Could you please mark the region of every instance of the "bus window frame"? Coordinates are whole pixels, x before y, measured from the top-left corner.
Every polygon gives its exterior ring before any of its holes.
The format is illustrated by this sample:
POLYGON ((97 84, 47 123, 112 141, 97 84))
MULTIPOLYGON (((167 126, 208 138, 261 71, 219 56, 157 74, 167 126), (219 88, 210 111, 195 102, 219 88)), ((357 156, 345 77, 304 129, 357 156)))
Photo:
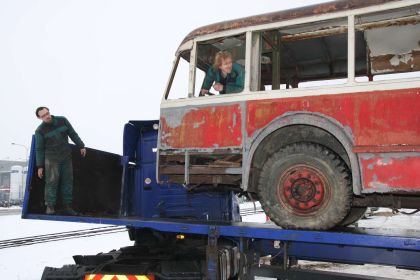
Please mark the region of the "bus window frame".
MULTIPOLYGON (((250 92, 253 94, 258 94, 272 92, 284 92, 306 90, 310 90, 328 87, 329 88, 339 86, 352 86, 355 82, 355 34, 354 15, 348 15, 346 16, 339 16, 331 18, 311 21, 308 22, 306 21, 300 23, 296 23, 288 25, 283 25, 276 27, 272 27, 265 29, 259 28, 250 32, 254 33, 258 33, 260 34, 265 31, 272 30, 276 30, 285 29, 302 25, 310 23, 316 23, 326 21, 342 20, 346 22, 347 44, 347 76, 339 79, 347 79, 343 83, 331 85, 317 85, 309 87, 303 88, 290 88, 286 89, 282 88, 265 90, 259 90, 259 84, 261 81, 261 71, 258 71, 258 75, 255 77, 254 86, 251 82, 251 88, 250 92)), ((259 34, 259 39, 258 46, 254 48, 252 56, 260 58, 261 45, 263 40, 259 34)), ((260 67, 260 61, 258 61, 258 67, 260 67)), ((253 36, 252 38, 254 41, 255 39, 253 36)), ((251 76, 251 80, 253 79, 251 76)))
MULTIPOLYGON (((356 30, 355 17, 375 13, 412 6, 409 0, 407 3, 401 2, 389 3, 380 7, 376 6, 367 7, 348 11, 342 11, 335 13, 329 13, 311 16, 303 18, 299 18, 259 25, 221 31, 216 33, 199 36, 185 42, 177 49, 177 59, 179 59, 181 51, 191 50, 190 56, 196 59, 196 53, 197 43, 218 38, 234 36, 242 34, 246 34, 245 67, 245 73, 244 90, 237 94, 245 95, 249 95, 273 93, 285 93, 285 89, 278 89, 266 91, 262 90, 250 91, 253 86, 251 72, 253 65, 251 61, 255 56, 256 47, 252 48, 251 39, 254 39, 255 34, 271 29, 279 29, 298 25, 330 20, 335 20, 347 18, 347 81, 339 85, 322 85, 305 88, 293 88, 287 89, 287 92, 304 91, 310 91, 317 89, 360 86, 363 82, 356 81, 355 72, 355 34, 356 30)), ((404 81, 420 80, 417 78, 401 78, 399 79, 376 81, 370 81, 369 84, 373 85, 393 83, 404 81)), ((194 74, 190 71, 189 84, 189 89, 193 90, 193 95, 185 100, 189 101, 194 100, 194 85, 190 85, 195 82, 195 70, 196 62, 195 60, 192 67, 190 59, 190 70, 194 68, 194 74), (194 81, 190 80, 194 76, 194 81)), ((168 100, 167 96, 170 90, 170 86, 176 70, 175 62, 168 82, 162 102, 173 102, 178 100, 168 100)), ((218 94, 213 96, 206 96, 205 99, 222 98, 229 99, 231 95, 222 96, 218 94)), ((188 91, 190 96, 191 90, 188 91)))
MULTIPOLYGON (((247 67, 250 67, 248 60, 249 52, 247 43, 248 41, 248 37, 251 33, 251 31, 247 32, 238 32, 232 33, 228 35, 218 36, 204 37, 191 40, 184 44, 177 50, 176 54, 167 84, 165 88, 165 93, 162 99, 162 102, 167 102, 176 101, 177 99, 172 100, 168 98, 173 81, 175 77, 178 65, 181 58, 181 54, 186 51, 190 51, 189 71, 188 90, 188 100, 191 100, 199 96, 195 96, 195 79, 196 75, 197 55, 197 48, 198 44, 211 40, 211 39, 232 37, 244 34, 246 38, 245 41, 245 73, 244 90, 236 94, 242 94, 245 92, 249 91, 249 80, 247 88, 247 73, 250 71, 247 71, 247 67)), ((202 96, 206 98, 210 97, 215 98, 219 98, 223 95, 215 95, 213 96, 202 96)))
POLYGON ((164 94, 162 98, 162 102, 169 101, 168 97, 176 74, 176 72, 178 69, 179 64, 181 57, 182 59, 181 54, 186 51, 190 51, 190 55, 191 57, 192 46, 193 48, 192 42, 189 41, 179 47, 176 53, 175 59, 173 61, 169 77, 166 85, 164 94))

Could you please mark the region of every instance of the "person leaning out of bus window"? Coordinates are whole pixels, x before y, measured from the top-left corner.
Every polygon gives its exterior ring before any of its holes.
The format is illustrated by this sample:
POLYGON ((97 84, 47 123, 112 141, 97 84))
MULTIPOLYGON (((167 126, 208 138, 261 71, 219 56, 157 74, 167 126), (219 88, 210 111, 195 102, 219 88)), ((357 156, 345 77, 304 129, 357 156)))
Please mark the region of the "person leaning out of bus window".
POLYGON ((219 51, 215 56, 214 62, 213 66, 209 68, 205 77, 203 83, 200 93, 200 96, 203 96, 207 94, 212 95, 209 91, 212 86, 217 91, 221 94, 239 93, 243 90, 244 86, 244 71, 243 67, 239 64, 233 62, 231 53, 227 51, 219 51))

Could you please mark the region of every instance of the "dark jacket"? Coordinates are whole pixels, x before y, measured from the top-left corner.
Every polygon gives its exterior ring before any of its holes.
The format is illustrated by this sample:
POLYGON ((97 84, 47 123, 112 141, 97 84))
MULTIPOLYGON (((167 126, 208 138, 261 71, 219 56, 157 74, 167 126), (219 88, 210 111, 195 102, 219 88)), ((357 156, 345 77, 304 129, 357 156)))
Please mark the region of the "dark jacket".
POLYGON ((67 119, 61 116, 52 116, 52 122, 48 123, 42 122, 38 127, 35 132, 36 146, 36 164, 39 168, 44 166, 45 158, 46 156, 53 159, 62 159, 71 154, 71 149, 68 143, 68 136, 80 149, 85 146, 84 144, 67 119))
POLYGON ((232 70, 227 76, 226 79, 223 79, 220 69, 216 69, 211 66, 208 70, 206 76, 203 82, 202 89, 209 90, 214 82, 224 84, 224 89, 219 93, 222 94, 237 93, 242 91, 244 87, 244 70, 242 66, 236 63, 233 63, 232 70))

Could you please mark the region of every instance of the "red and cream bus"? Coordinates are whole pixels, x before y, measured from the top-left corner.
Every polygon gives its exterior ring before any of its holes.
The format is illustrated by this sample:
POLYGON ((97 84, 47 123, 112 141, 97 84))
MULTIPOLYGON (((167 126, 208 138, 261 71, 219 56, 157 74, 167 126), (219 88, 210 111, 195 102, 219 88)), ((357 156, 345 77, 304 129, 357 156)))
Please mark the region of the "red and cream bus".
POLYGON ((358 220, 369 206, 420 209, 420 1, 355 0, 332 2, 290 10, 276 12, 213 24, 196 29, 186 36, 178 49, 161 107, 158 150, 158 180, 162 182, 181 183, 193 191, 205 190, 242 192, 260 202, 267 215, 277 224, 285 228, 328 229, 340 225, 348 225, 358 220), (244 69, 244 83, 242 92, 229 94, 199 95, 204 77, 214 62, 214 55, 222 50, 232 54, 233 61, 244 69))

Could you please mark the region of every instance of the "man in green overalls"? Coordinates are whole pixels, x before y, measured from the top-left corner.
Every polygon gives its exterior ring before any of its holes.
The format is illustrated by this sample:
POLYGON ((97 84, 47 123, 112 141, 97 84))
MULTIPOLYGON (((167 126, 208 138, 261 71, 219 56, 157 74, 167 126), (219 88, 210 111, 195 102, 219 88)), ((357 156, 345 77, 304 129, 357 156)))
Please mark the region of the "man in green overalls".
POLYGON ((73 174, 72 160, 71 153, 71 149, 68 143, 69 136, 79 149, 82 157, 86 156, 86 150, 84 144, 69 122, 65 117, 50 115, 48 107, 40 107, 36 109, 36 115, 42 122, 35 131, 36 147, 36 162, 38 177, 42 179, 45 172, 45 196, 46 214, 50 215, 55 214, 55 209, 57 198, 57 191, 61 192, 64 214, 73 215, 78 215, 72 208, 73 174))

